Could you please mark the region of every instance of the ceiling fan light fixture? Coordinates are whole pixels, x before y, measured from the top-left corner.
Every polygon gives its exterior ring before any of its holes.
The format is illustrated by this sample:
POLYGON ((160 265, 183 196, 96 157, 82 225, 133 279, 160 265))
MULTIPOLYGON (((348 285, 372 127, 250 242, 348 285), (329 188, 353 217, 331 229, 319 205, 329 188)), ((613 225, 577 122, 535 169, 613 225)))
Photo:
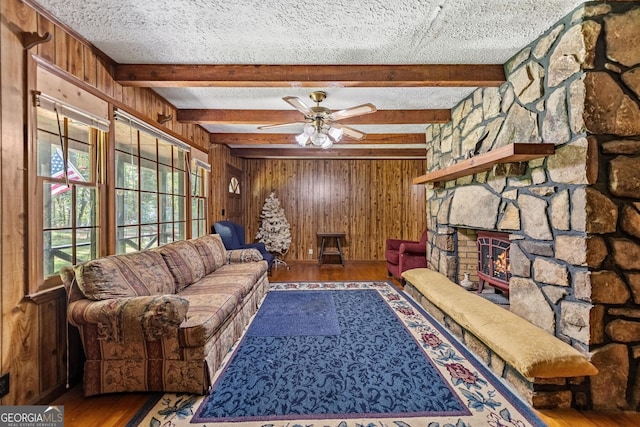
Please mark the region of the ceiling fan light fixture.
POLYGON ((326 142, 328 139, 330 142, 329 136, 324 133, 316 133, 315 135, 311 137, 311 143, 316 146, 323 146, 326 142))
POLYGON ((334 127, 330 127, 328 131, 328 135, 334 140, 332 141, 338 142, 340 141, 343 135, 343 130, 340 128, 334 127))
POLYGON ((262 126, 257 129, 268 129, 294 125, 303 125, 303 131, 294 137, 298 145, 303 147, 310 145, 326 149, 331 147, 333 144, 341 141, 345 134, 352 139, 360 140, 367 135, 353 128, 336 123, 334 126, 332 122, 352 117, 377 111, 376 107, 372 104, 364 104, 349 108, 333 112, 329 108, 321 107, 320 103, 325 99, 327 94, 323 91, 314 91, 309 96, 317 104, 311 108, 300 98, 293 96, 287 96, 282 99, 304 115, 304 121, 293 122, 262 126))
POLYGON ((303 133, 309 137, 311 137, 316 133, 316 129, 314 125, 311 123, 307 123, 304 127, 303 133))
POLYGON ((303 147, 307 145, 309 141, 309 134, 308 136, 306 132, 304 132, 300 134, 295 136, 295 139, 298 144, 303 147))

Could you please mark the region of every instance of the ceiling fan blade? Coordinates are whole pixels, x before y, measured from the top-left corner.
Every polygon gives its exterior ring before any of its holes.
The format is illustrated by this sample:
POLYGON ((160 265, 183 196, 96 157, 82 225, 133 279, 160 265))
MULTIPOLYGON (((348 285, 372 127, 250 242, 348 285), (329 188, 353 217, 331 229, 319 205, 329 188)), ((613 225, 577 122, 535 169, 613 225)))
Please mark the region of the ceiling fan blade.
POLYGON ((303 125, 306 123, 301 121, 302 122, 293 122, 277 124, 260 126, 257 129, 261 130, 268 129, 290 126, 295 125, 303 125))
POLYGON ((305 115, 305 117, 314 115, 313 110, 302 101, 299 97, 291 96, 287 96, 282 98, 283 100, 291 105, 300 112, 305 115))
POLYGON ((360 115, 372 113, 377 111, 377 109, 372 103, 364 104, 346 109, 337 111, 331 114, 332 120, 336 121, 339 120, 360 115))
POLYGON ((337 128, 341 129, 345 135, 353 139, 359 140, 363 139, 366 135, 366 134, 350 127, 345 126, 337 123, 332 123, 331 126, 337 128))

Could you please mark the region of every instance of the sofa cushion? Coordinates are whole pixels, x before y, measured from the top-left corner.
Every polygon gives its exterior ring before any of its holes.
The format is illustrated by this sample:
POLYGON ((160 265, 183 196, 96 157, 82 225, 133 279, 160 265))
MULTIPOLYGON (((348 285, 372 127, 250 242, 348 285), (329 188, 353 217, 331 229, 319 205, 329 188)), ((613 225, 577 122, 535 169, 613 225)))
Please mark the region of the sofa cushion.
POLYGON ((191 286, 183 290, 179 295, 187 297, 207 294, 208 295, 217 294, 234 295, 239 301, 243 299, 246 294, 243 281, 238 282, 233 278, 226 280, 214 273, 206 276, 191 286))
POLYGON ((206 294, 201 292, 197 293, 184 293, 180 295, 189 301, 189 308, 187 312, 187 319, 180 327, 178 334, 180 345, 184 347, 195 347, 204 346, 213 336, 217 332, 227 319, 231 317, 242 300, 239 296, 239 290, 232 287, 225 291, 206 294))
POLYGON ((73 266, 63 266, 60 271, 60 276, 65 287, 67 294, 67 303, 69 303, 82 299, 86 298, 80 289, 75 278, 75 274, 73 266))
POLYGON ((227 263, 244 263, 255 262, 263 260, 263 256, 258 249, 254 248, 246 248, 240 249, 228 250, 226 254, 227 263))
POLYGON ((196 248, 204 264, 205 274, 208 274, 214 271, 225 263, 225 254, 226 250, 222 241, 219 235, 215 234, 213 235, 206 235, 193 240, 191 240, 191 244, 196 248))
POLYGON ((243 296, 247 294, 253 286, 259 280, 261 276, 267 272, 267 262, 250 262, 252 263, 232 264, 227 264, 218 269, 211 277, 221 283, 231 283, 236 282, 242 284, 245 291, 243 296))
POLYGON ((240 299, 242 299, 248 295, 256 282, 248 275, 220 276, 216 274, 215 276, 207 276, 195 284, 198 292, 217 293, 233 293, 240 299), (205 289, 201 291, 200 289, 205 289))
POLYGON ((196 247, 188 241, 183 240, 173 242, 152 250, 160 253, 174 278, 176 290, 178 292, 193 283, 201 279, 205 274, 205 267, 202 259, 196 247))
POLYGON ((95 300, 101 300, 113 298, 171 294, 175 293, 174 279, 163 259, 162 254, 148 250, 129 254, 108 256, 92 260, 74 267, 75 276, 80 289, 87 298, 95 300))
POLYGON ((441 273, 425 268, 418 268, 403 272, 402 276, 428 300, 497 354, 508 364, 527 378, 542 378, 575 377, 598 374, 598 370, 575 348, 516 314, 502 308, 474 293, 468 291, 451 281, 441 273))

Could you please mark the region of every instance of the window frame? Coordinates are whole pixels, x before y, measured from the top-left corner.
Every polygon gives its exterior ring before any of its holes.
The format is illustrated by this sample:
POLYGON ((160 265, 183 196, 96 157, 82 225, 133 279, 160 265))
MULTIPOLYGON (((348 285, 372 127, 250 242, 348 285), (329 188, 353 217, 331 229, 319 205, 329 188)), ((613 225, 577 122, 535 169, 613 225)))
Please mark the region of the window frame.
POLYGON ((180 240, 178 237, 189 238, 190 233, 189 160, 190 146, 155 128, 122 109, 118 109, 114 114, 113 135, 113 176, 112 185, 114 189, 113 196, 113 226, 108 229, 113 231, 113 254, 127 253, 121 251, 119 235, 121 231, 126 232, 127 227, 137 227, 137 250, 141 250, 180 240), (124 196, 124 192, 135 192, 137 196, 138 213, 136 222, 129 225, 118 221, 119 202, 118 197, 124 196), (130 188, 123 185, 119 187, 119 156, 128 156, 135 161, 135 168, 137 188, 130 188), (182 188, 180 192, 176 190, 172 181, 172 191, 161 191, 160 174, 160 168, 170 168, 170 175, 175 177, 176 171, 182 174, 182 188), (156 217, 154 222, 142 222, 141 200, 143 195, 155 195, 156 203, 156 217), (155 191, 142 188, 143 163, 155 165, 156 185, 155 191), (135 153, 126 151, 119 148, 118 136, 120 132, 115 128, 119 126, 128 126, 130 134, 130 145, 135 139, 135 153), (161 221, 160 197, 170 197, 172 201, 172 221, 161 221), (145 246, 142 242, 144 226, 150 228, 155 225, 154 240, 149 244, 145 246), (148 142, 154 139, 155 149, 155 155, 144 156, 141 149, 143 139, 148 142), (171 164, 160 162, 160 145, 171 147, 171 164), (180 197, 184 198, 183 210, 184 214, 184 221, 176 220, 175 215, 176 207, 175 202, 180 197), (162 227, 172 223, 172 235, 171 240, 162 240, 162 227), (183 236, 175 235, 176 224, 183 223, 183 236), (183 156, 182 163, 182 168, 176 164, 176 153, 183 156))
MULTIPOLYGON (((27 223, 27 253, 29 266, 25 288, 25 295, 31 295, 58 288, 62 283, 59 274, 53 273, 49 275, 45 270, 45 260, 47 256, 45 249, 45 233, 57 230, 64 230, 71 233, 70 247, 72 260, 70 266, 77 263, 77 232, 81 229, 92 229, 93 243, 96 258, 106 253, 104 233, 106 215, 104 201, 104 148, 108 139, 109 121, 72 104, 73 96, 68 102, 59 100, 45 93, 35 90, 29 93, 32 98, 28 116, 29 136, 27 159, 27 170, 32 171, 28 175, 27 184, 31 190, 26 200, 27 212, 36 213, 28 216, 27 223), (41 132, 50 134, 53 138, 61 138, 61 146, 51 145, 63 159, 63 168, 69 169, 68 153, 71 141, 69 123, 77 122, 87 127, 87 141, 76 141, 77 144, 88 144, 88 156, 90 175, 87 179, 71 179, 65 174, 60 177, 41 175, 38 163, 41 132), (45 186, 48 182, 54 185, 68 185, 68 189, 63 191, 71 194, 69 227, 45 227, 45 186), (82 227, 77 225, 77 193, 79 188, 90 188, 95 190, 93 209, 94 223, 88 227, 82 227), (41 111, 49 111, 56 114, 55 122, 58 128, 57 132, 46 130, 40 123, 41 111)), ((50 87, 52 81, 64 87, 66 83, 59 77, 52 74, 45 74, 43 86, 50 87)), ((76 94, 89 98, 93 96, 79 88, 74 88, 76 94)))
MULTIPOLYGON (((115 163, 115 126, 113 118, 116 111, 125 113, 136 119, 137 123, 154 134, 163 135, 177 145, 183 147, 187 153, 184 157, 184 209, 185 213, 183 238, 189 239, 191 234, 190 163, 192 146, 197 157, 208 158, 209 153, 202 152, 190 141, 171 131, 161 129, 157 124, 138 113, 125 110, 127 106, 108 96, 94 87, 57 68, 36 55, 29 55, 27 62, 27 84, 29 91, 25 101, 26 118, 25 151, 24 165, 24 193, 23 208, 17 226, 23 228, 25 235, 23 251, 26 279, 22 285, 25 298, 30 299, 58 290, 62 287, 62 279, 56 274, 45 281, 43 277, 45 253, 43 243, 44 238, 43 181, 38 175, 37 153, 38 139, 37 107, 34 101, 36 93, 54 94, 65 101, 69 108, 82 114, 91 113, 105 123, 108 130, 100 139, 100 146, 95 148, 95 154, 97 165, 92 182, 99 186, 97 190, 96 201, 98 211, 96 219, 98 226, 96 234, 98 240, 96 257, 100 257, 115 254, 116 227, 115 222, 115 188, 116 184, 115 163)), ((73 185, 82 186, 87 184, 77 182, 73 185)), ((208 203, 211 195, 206 194, 208 203)))
POLYGON ((209 187, 211 167, 208 163, 196 158, 191 158, 190 181, 190 188, 189 201, 191 210, 190 215, 190 238, 195 238, 209 234, 209 228, 207 210, 208 212, 209 187), (203 227, 200 233, 194 233, 194 220, 199 222, 204 221, 203 227), (202 206, 202 215, 194 217, 194 199, 197 203, 197 207, 202 206))

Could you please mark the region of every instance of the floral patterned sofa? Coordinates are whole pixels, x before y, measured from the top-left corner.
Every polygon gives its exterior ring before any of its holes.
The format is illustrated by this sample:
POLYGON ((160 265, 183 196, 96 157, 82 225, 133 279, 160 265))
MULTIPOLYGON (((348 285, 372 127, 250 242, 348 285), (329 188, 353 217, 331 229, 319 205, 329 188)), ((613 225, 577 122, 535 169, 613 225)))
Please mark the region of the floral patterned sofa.
POLYGON ((214 373, 257 309, 268 289, 267 263, 257 249, 248 249, 227 251, 218 235, 209 235, 192 240, 175 242, 156 248, 128 254, 102 257, 61 271, 68 297, 68 321, 79 329, 86 357, 83 383, 85 396, 105 393, 136 391, 166 391, 204 394, 209 388, 214 373))

